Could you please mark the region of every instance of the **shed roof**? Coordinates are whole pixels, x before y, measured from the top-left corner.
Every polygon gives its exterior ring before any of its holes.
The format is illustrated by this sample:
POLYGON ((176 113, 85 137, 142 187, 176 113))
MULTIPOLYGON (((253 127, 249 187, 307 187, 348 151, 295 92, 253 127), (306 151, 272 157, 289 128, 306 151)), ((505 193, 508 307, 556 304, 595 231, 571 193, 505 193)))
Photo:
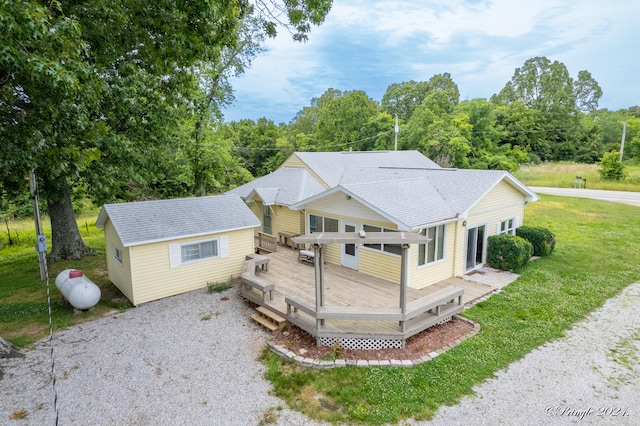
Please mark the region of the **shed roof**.
POLYGON ((260 226, 260 221, 246 205, 238 195, 222 195, 216 196, 111 204, 104 204, 96 223, 97 228, 103 228, 108 218, 111 222, 125 247, 184 238, 256 227, 260 226))

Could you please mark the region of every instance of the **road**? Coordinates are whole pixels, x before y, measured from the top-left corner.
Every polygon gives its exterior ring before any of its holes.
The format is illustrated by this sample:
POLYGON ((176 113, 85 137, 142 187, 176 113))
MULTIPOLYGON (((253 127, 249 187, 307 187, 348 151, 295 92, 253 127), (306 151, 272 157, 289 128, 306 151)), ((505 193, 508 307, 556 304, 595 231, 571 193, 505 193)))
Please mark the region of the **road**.
POLYGON ((573 188, 561 188, 541 187, 529 186, 530 189, 537 193, 542 194, 565 196, 596 199, 614 202, 629 204, 640 207, 640 192, 600 190, 573 188))

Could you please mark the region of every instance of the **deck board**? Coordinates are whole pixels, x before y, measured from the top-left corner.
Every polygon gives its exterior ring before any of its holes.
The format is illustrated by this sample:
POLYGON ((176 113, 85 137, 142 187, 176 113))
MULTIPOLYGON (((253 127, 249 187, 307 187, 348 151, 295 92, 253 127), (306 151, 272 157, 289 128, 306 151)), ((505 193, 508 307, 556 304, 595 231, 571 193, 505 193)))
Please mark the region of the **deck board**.
MULTIPOLYGON (((326 263, 324 268, 325 278, 325 305, 343 306, 390 307, 399 307, 400 286, 389 281, 361 273, 357 271, 344 267, 326 263)), ((263 302, 260 294, 258 303, 264 305, 281 314, 286 314, 287 308, 284 298, 291 295, 315 300, 315 271, 313 265, 306 262, 298 261, 298 251, 284 246, 279 246, 277 252, 267 254, 269 261, 268 271, 259 271, 255 274, 275 284, 273 299, 263 302)), ((464 289, 462 303, 466 304, 493 291, 493 287, 457 278, 450 278, 422 289, 407 288, 407 303, 449 286, 454 285, 464 289)))

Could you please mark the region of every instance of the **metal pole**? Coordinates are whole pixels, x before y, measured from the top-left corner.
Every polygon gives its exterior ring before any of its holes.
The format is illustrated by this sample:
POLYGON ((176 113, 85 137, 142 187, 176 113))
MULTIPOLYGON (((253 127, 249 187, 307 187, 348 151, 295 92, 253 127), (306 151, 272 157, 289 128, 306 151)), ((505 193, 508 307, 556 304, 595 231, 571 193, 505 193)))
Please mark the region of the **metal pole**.
POLYGON ((395 119, 395 125, 394 129, 395 137, 394 146, 394 150, 397 151, 397 142, 399 130, 397 113, 396 112, 395 119))
POLYGON ((626 121, 624 121, 623 124, 623 129, 621 142, 620 155, 619 161, 622 162, 623 158, 624 145, 625 141, 626 131, 626 121))
POLYGON ((34 171, 30 171, 29 176, 30 191, 34 213, 34 217, 36 232, 36 244, 35 248, 38 253, 40 272, 40 277, 41 281, 45 281, 47 278, 47 272, 46 253, 47 249, 46 244, 46 236, 42 231, 41 221, 37 193, 37 183, 34 171))

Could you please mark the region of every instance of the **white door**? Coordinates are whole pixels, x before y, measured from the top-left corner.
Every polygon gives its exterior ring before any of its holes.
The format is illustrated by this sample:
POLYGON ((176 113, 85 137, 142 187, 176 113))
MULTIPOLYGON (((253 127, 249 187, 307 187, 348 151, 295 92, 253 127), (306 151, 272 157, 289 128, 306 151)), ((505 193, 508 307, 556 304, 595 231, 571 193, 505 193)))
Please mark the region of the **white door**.
MULTIPOLYGON (((349 268, 356 270, 358 269, 358 248, 357 244, 342 244, 342 265, 349 268)), ((342 232, 349 233, 353 233, 358 231, 359 225, 353 222, 343 221, 342 224, 342 232)))
POLYGON ((481 225, 473 228, 469 228, 467 232, 467 238, 465 262, 465 273, 483 264, 485 257, 485 233, 486 225, 481 225))

